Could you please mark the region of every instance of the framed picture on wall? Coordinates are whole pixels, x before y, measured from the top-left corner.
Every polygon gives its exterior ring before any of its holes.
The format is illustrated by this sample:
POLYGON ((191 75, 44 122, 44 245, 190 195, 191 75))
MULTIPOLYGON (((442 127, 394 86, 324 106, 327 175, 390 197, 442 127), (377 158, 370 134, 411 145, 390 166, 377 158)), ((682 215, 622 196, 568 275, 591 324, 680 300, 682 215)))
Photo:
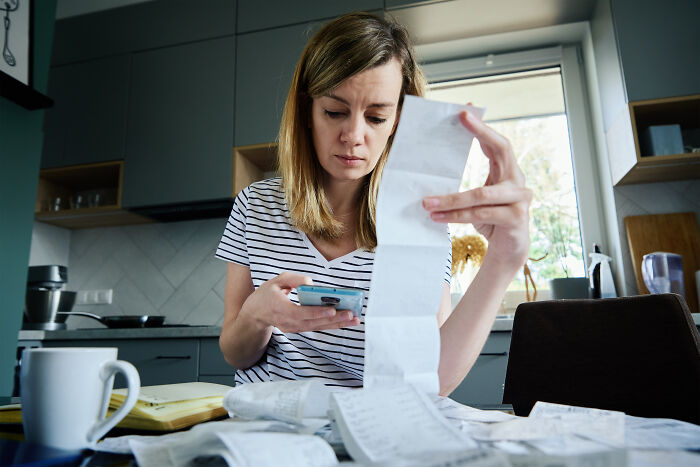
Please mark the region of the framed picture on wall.
POLYGON ((4 73, 26 85, 31 87, 31 73, 32 51, 31 39, 32 35, 31 24, 31 0, 0 0, 0 15, 2 19, 0 26, 0 46, 2 50, 0 57, 0 72, 4 73))

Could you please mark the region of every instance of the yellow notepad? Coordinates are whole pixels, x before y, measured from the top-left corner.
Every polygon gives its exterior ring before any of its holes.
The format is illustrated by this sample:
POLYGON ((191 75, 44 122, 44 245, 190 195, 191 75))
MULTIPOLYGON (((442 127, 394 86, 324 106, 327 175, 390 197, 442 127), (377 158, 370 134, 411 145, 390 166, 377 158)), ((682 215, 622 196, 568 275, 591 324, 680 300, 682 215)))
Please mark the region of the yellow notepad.
POLYGON ((21 404, 9 404, 11 405, 0 406, 0 424, 22 424, 21 411, 21 404))
MULTIPOLYGON (((222 405, 224 395, 233 387, 212 383, 193 382, 142 387, 139 392, 139 398, 136 404, 126 417, 118 423, 117 427, 147 430, 168 431, 184 428, 205 421, 225 416, 227 412, 222 405)), ((118 389, 113 391, 110 401, 110 414, 126 399, 126 389, 118 389)))

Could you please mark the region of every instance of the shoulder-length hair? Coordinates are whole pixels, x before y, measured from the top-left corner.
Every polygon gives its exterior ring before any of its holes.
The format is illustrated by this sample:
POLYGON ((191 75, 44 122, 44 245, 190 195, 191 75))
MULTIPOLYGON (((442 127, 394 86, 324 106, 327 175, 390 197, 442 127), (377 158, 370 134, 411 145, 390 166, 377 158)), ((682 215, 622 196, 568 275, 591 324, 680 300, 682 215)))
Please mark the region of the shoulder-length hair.
MULTIPOLYGON (((286 101, 279 133, 279 168, 291 221, 295 227, 308 234, 314 234, 326 239, 338 238, 343 232, 342 223, 335 218, 323 188, 323 170, 316 156, 310 125, 312 99, 326 95, 352 76, 395 59, 400 63, 403 82, 397 111, 400 110, 405 94, 424 96, 425 79, 415 59, 415 55, 406 29, 396 23, 365 13, 353 13, 338 17, 319 30, 308 42, 297 65, 286 101)), ((376 246, 376 201, 382 173, 393 139, 391 134, 374 170, 364 178, 359 203, 359 223, 355 231, 356 247, 372 251, 376 246)))

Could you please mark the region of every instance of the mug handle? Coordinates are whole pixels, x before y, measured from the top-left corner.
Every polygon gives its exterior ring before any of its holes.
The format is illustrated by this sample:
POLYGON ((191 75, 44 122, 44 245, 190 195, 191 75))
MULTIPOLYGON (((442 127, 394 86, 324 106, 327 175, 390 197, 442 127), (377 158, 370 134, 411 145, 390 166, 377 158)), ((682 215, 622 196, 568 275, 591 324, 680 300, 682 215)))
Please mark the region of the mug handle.
POLYGON ((128 387, 127 396, 123 404, 110 416, 106 418, 98 420, 94 426, 89 431, 87 436, 88 440, 91 444, 100 439, 130 412, 136 403, 138 399, 140 387, 140 378, 137 370, 131 363, 120 360, 107 362, 103 365, 100 371, 100 377, 105 383, 105 398, 108 402, 112 387, 106 387, 113 376, 118 372, 122 373, 126 378, 128 387))

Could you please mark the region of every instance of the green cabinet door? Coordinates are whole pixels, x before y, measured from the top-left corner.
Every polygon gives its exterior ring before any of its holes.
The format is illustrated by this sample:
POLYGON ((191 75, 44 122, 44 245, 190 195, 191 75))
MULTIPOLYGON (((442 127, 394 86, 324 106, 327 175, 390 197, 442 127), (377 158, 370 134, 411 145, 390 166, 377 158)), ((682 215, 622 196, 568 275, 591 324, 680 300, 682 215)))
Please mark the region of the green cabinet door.
POLYGON ((279 130, 281 116, 291 80, 296 64, 306 43, 318 25, 305 23, 297 25, 244 34, 237 36, 235 140, 237 146, 266 143, 275 141, 279 130))
POLYGON ((44 142, 42 156, 42 168, 46 168, 123 159, 126 124, 127 97, 130 56, 121 55, 87 62, 55 67, 50 70, 48 93, 54 101, 54 106, 46 111, 44 123, 44 142))
POLYGON ((511 408, 502 403, 510 342, 511 333, 506 331, 493 331, 490 335, 475 364, 460 385, 450 394, 450 398, 460 403, 483 409, 498 409, 511 408))
MULTIPOLYGON (((42 342, 44 347, 116 347, 118 351, 118 359, 127 361, 134 365, 139 373, 141 386, 147 386, 197 381, 199 358, 199 340, 195 338, 163 339, 111 339, 81 340, 50 340, 42 342)), ((126 387, 126 381, 121 374, 116 374, 114 388, 126 387)))
POLYGON ((680 1, 660 2, 653 0, 613 0, 611 4, 617 42, 627 94, 627 102, 651 99, 690 95, 700 93, 700 28, 698 24, 700 17, 700 1, 680 1))
POLYGON ((230 36, 134 54, 131 74, 124 172, 123 206, 130 208, 232 197, 232 159, 233 135, 235 36, 230 36))

